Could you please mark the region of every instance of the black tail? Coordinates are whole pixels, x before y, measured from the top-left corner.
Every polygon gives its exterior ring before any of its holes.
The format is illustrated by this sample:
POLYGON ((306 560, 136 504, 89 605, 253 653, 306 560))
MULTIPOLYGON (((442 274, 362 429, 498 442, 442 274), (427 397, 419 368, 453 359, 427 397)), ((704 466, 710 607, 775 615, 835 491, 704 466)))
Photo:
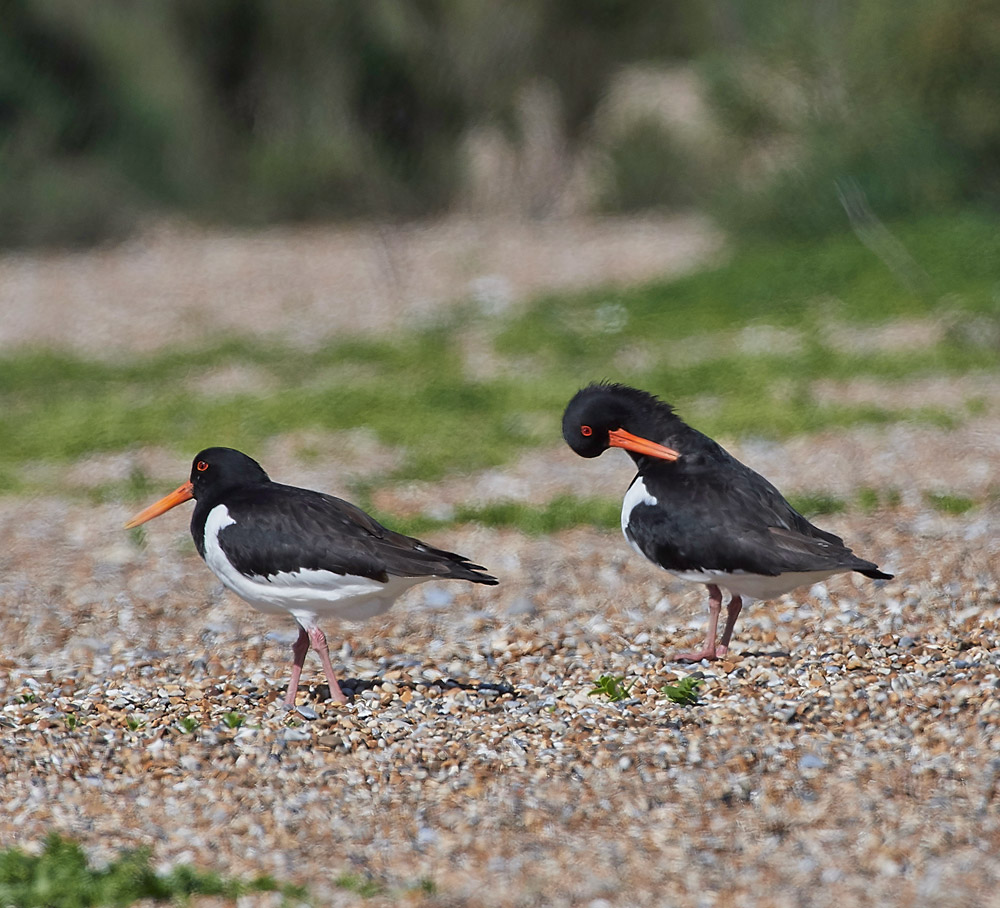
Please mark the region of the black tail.
MULTIPOLYGON (((446 575, 447 579, 460 579, 487 585, 498 585, 499 581, 493 576, 487 573, 484 567, 470 562, 462 557, 460 562, 452 566, 452 570, 446 575)), ((460 559, 461 556, 454 556, 460 559)))
POLYGON ((860 570, 858 572, 872 579, 881 579, 886 580, 895 578, 893 574, 886 573, 875 568, 872 569, 860 570))

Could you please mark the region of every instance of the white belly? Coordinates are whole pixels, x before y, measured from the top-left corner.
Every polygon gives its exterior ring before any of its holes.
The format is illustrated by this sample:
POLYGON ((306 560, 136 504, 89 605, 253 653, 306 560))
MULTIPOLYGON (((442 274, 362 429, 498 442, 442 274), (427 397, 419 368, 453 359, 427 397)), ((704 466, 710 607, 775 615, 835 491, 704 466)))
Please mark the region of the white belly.
POLYGON ((329 616, 349 620, 363 620, 387 611, 398 596, 416 584, 433 578, 427 577, 390 577, 387 583, 363 577, 344 575, 322 570, 305 569, 293 572, 282 572, 266 577, 242 574, 234 568, 225 555, 217 539, 221 530, 236 523, 224 505, 218 505, 209 513, 205 526, 205 562, 224 585, 258 610, 271 614, 291 613, 307 628, 320 616, 329 616))
POLYGON ((761 600, 773 599, 797 588, 826 580, 838 571, 825 570, 808 572, 791 572, 774 576, 762 575, 738 571, 734 572, 712 571, 671 571, 675 576, 686 581, 716 585, 734 595, 761 600))

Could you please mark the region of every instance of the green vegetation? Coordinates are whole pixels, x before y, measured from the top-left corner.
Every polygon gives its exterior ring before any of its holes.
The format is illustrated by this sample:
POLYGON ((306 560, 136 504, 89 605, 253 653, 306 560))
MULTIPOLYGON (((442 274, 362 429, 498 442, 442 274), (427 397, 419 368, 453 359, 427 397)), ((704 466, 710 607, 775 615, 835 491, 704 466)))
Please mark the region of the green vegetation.
POLYGON ((466 140, 472 127, 494 124, 517 142, 525 91, 543 82, 557 97, 551 125, 571 149, 581 140, 613 74, 634 59, 689 57, 708 19, 707 10, 652 7, 641 0, 536 0, 500 7, 448 3, 384 4, 347 0, 331 4, 201 3, 172 0, 115 11, 97 4, 63 15, 39 0, 7 3, 0 41, 0 94, 4 101, 4 166, 0 172, 0 243, 84 243, 125 234, 144 211, 178 210, 202 219, 246 223, 361 216, 413 216, 446 208, 460 192, 467 161, 466 140))
POLYGON ((391 897, 411 893, 422 895, 433 895, 437 891, 435 883, 430 878, 422 878, 413 885, 407 887, 403 890, 395 890, 386 884, 368 875, 352 873, 343 873, 333 880, 334 887, 354 893, 364 899, 378 897, 391 897))
POLYGON ((691 706, 699 702, 699 696, 698 689, 705 683, 702 679, 691 676, 687 676, 673 685, 665 685, 661 688, 661 692, 667 699, 681 706, 691 706))
POLYGON ((883 507, 890 509, 899 507, 902 499, 900 491, 894 488, 880 490, 868 487, 862 487, 857 494, 857 505, 863 511, 869 513, 883 507))
POLYGON ((822 493, 809 493, 789 496, 789 502, 794 508, 807 517, 813 517, 843 512, 847 506, 845 502, 837 497, 822 493))
POLYGON ((603 696, 610 702, 619 702, 628 698, 631 690, 637 682, 635 680, 625 685, 623 676, 615 676, 608 674, 602 674, 594 683, 594 687, 588 692, 588 696, 603 696))
POLYGON ((987 111, 1000 104, 1000 61, 995 42, 1000 16, 997 4, 975 0, 962 9, 944 0, 909 3, 904 0, 878 0, 863 7, 849 4, 835 8, 809 2, 790 7, 779 0, 763 0, 731 7, 726 18, 728 34, 700 63, 718 114, 729 130, 713 164, 732 176, 715 184, 715 213, 741 235, 802 236, 839 231, 848 220, 865 230, 873 224, 872 210, 884 219, 911 216, 950 206, 994 200, 1000 163, 1000 121, 982 122, 987 111), (776 164, 770 154, 753 161, 754 152, 787 144, 795 149, 776 164))
POLYGON ((103 869, 92 869, 80 845, 51 833, 41 854, 31 855, 15 847, 0 852, 0 904, 14 908, 88 908, 94 906, 127 906, 144 899, 185 905, 193 895, 217 896, 231 900, 251 892, 280 892, 285 905, 298 904, 306 899, 306 892, 299 887, 279 884, 271 878, 262 876, 249 881, 228 878, 182 865, 163 875, 157 874, 150 865, 150 852, 144 849, 124 851, 103 869))
POLYGON ((338 876, 334 881, 334 886, 341 889, 352 892, 363 898, 369 898, 386 894, 386 888, 379 882, 369 877, 356 874, 345 873, 338 876))
POLYGON ((227 713, 223 717, 223 723, 230 729, 237 729, 243 726, 246 720, 245 715, 232 711, 227 713))
MULTIPOLYGON (((58 466, 87 455, 159 444, 177 452, 176 474, 150 478, 140 470, 87 492, 98 500, 146 502, 186 476, 191 456, 206 445, 224 443, 257 455, 268 438, 291 432, 331 433, 363 426, 397 455, 387 480, 427 479, 509 463, 529 448, 560 445, 560 413, 574 390, 594 379, 621 380, 653 391, 675 404, 684 419, 725 443, 739 437, 779 437, 834 428, 912 420, 950 427, 983 410, 981 398, 951 409, 898 405, 889 393, 875 404, 836 395, 836 384, 862 380, 894 387, 917 377, 995 371, 1000 324, 1000 231, 996 221, 971 214, 919 221, 899 227, 897 236, 921 275, 918 285, 905 280, 852 235, 807 242, 759 244, 715 268, 674 282, 542 299, 505 317, 483 315, 469 306, 410 333, 378 339, 344 339, 312 353, 239 338, 199 349, 167 352, 130 362, 92 362, 46 352, 21 352, 0 361, 0 492, 29 492, 59 484, 58 466), (267 391, 199 394, 199 383, 216 368, 250 369, 267 391), (932 326, 919 343, 881 344, 876 337, 882 322, 904 317, 932 326), (464 340, 471 333, 496 352, 494 373, 470 378, 464 340)), ((462 508, 445 520, 384 518, 391 527, 412 533, 468 520, 546 534, 578 523, 617 526, 618 503, 566 496, 539 506, 508 502, 462 508)), ((821 497, 798 502, 808 514, 831 513, 848 505, 821 493, 821 497)), ((863 493, 862 507, 894 506, 891 494, 863 493)), ((327 455, 314 438, 301 444, 303 459, 327 455)), ((370 506, 372 487, 358 484, 352 497, 370 506)), ((567 449, 567 471, 575 465, 567 449)))
POLYGON ((177 727, 183 734, 192 734, 199 728, 200 724, 196 718, 192 716, 185 716, 177 722, 177 727))
POLYGON ((892 219, 996 198, 1000 158, 1000 60, 993 37, 1000 27, 996 3, 883 0, 865 6, 763 1, 719 10, 708 4, 652 4, 634 0, 530 0, 504 5, 448 3, 387 4, 350 0, 329 4, 205 3, 171 0, 119 9, 84 4, 68 16, 42 0, 8 3, 0 43, 0 94, 4 101, 4 167, 0 172, 0 243, 83 243, 126 234, 145 212, 178 211, 203 220, 250 224, 323 218, 409 216, 441 211, 468 197, 469 137, 488 138, 524 170, 521 205, 532 215, 552 211, 582 161, 601 159, 593 188, 603 209, 712 205, 727 227, 745 235, 810 236, 866 221, 870 209, 892 219), (638 70, 699 79, 691 93, 673 84, 660 90, 694 110, 681 125, 637 93, 621 102, 615 79, 638 70), (544 182, 533 175, 557 148, 560 159, 544 182), (539 126, 548 137, 539 150, 539 126))
POLYGON ((523 532, 539 535, 554 533, 577 525, 590 525, 611 530, 620 526, 621 502, 610 499, 587 499, 561 495, 540 506, 511 501, 494 501, 482 506, 459 506, 450 517, 437 519, 425 516, 405 518, 390 514, 382 514, 376 509, 365 508, 392 529, 410 535, 418 536, 429 531, 458 524, 474 522, 497 528, 515 528, 523 532))
POLYGON ((972 499, 962 496, 946 493, 927 492, 924 496, 926 502, 937 510, 947 514, 960 515, 965 513, 975 507, 975 503, 972 499))

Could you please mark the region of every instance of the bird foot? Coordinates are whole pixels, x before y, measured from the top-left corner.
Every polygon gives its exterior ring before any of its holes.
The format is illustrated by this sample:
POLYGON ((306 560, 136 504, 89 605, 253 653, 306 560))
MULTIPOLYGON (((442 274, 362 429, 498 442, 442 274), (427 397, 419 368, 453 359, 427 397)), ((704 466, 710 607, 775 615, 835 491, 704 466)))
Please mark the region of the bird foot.
POLYGON ((673 661, 695 663, 703 660, 714 661, 725 657, 728 651, 728 646, 717 646, 712 648, 706 647, 698 651, 679 653, 673 657, 673 661))
POLYGON ((329 699, 333 702, 340 704, 344 704, 348 703, 348 698, 343 694, 338 684, 335 691, 331 686, 331 695, 329 699))

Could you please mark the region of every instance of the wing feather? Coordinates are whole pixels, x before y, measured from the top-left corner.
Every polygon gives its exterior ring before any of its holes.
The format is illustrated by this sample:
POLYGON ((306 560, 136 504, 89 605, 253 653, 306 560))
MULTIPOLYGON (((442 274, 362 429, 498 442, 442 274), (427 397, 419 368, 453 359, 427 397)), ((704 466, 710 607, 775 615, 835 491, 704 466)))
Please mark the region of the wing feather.
POLYGON ((226 504, 235 523, 219 532, 219 545, 240 572, 261 576, 304 569, 323 570, 338 574, 361 576, 386 582, 390 576, 403 577, 441 576, 495 585, 496 580, 481 567, 458 554, 439 549, 384 527, 355 505, 330 495, 275 483, 270 483, 232 496, 226 504))

